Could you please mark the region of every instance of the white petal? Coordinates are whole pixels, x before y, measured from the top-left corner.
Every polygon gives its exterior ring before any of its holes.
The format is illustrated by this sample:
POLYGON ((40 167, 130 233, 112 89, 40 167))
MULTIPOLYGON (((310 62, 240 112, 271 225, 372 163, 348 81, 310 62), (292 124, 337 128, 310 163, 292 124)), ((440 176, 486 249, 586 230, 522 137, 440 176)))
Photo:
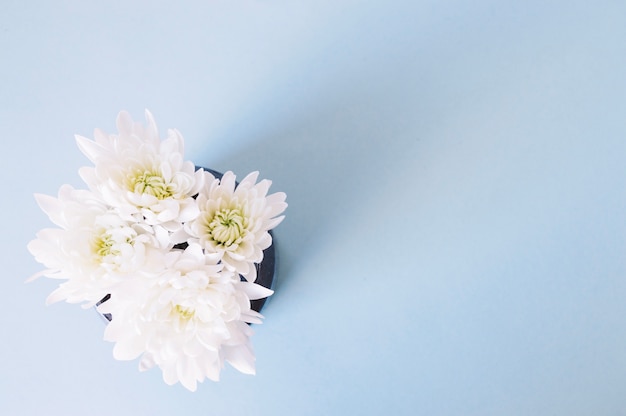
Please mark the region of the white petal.
POLYGON ((118 341, 115 345, 113 351, 114 358, 118 360, 131 360, 135 359, 141 355, 145 350, 145 344, 141 337, 135 336, 128 337, 122 341, 118 341))
POLYGON ((76 135, 75 139, 79 148, 84 155, 88 157, 91 162, 96 163, 98 159, 107 153, 107 149, 101 145, 80 135, 76 135))
POLYGON ((255 375, 255 358, 253 353, 248 349, 246 345, 241 345, 234 347, 229 347, 225 348, 225 360, 229 362, 232 366, 242 373, 246 374, 255 375))
POLYGON ((118 115, 116 121, 116 126, 121 134, 127 135, 131 135, 133 131, 133 122, 132 118, 129 113, 125 111, 121 111, 118 115))
POLYGON ((265 287, 255 283, 245 282, 240 282, 239 286, 246 294, 250 300, 255 300, 271 296, 274 292, 273 290, 265 288, 265 287))
POLYGON ((142 371, 146 371, 154 367, 155 363, 153 356, 150 354, 147 353, 143 354, 139 364, 139 370, 142 371))
POLYGON ((48 216, 53 223, 63 228, 67 224, 63 220, 62 209, 62 205, 58 199, 47 195, 41 194, 35 194, 34 196, 38 205, 48 216))

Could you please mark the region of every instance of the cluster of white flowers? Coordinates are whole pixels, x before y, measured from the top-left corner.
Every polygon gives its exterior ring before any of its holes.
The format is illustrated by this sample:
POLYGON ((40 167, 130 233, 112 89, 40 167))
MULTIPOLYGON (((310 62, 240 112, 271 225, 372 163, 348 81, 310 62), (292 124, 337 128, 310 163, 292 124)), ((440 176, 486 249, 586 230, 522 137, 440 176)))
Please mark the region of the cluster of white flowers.
POLYGON ((151 114, 146 110, 147 126, 133 121, 127 112, 121 112, 117 119, 118 135, 109 135, 96 129, 94 141, 76 136, 79 148, 95 165, 81 168, 80 173, 89 190, 79 190, 67 185, 62 186, 57 197, 35 195, 40 207, 59 228, 41 230, 28 246, 29 251, 48 269, 34 275, 66 280, 47 298, 47 304, 63 300, 89 307, 96 305, 108 294, 110 299, 98 306, 99 312, 113 316, 105 331, 104 339, 114 342, 114 358, 128 361, 140 357, 140 369, 145 370, 156 365, 161 368, 165 382, 171 385, 179 381, 192 392, 205 377, 217 381, 225 360, 242 373, 254 374, 255 360, 250 341, 252 330, 247 323, 260 323, 262 316, 251 308, 251 301, 268 297, 273 291, 256 283, 256 264, 263 260, 263 251, 273 243, 269 231, 283 220, 281 214, 287 206, 284 192, 267 195, 271 182, 265 179, 257 183, 258 172, 251 173, 238 184, 233 172, 226 172, 221 179, 185 160, 183 138, 177 130, 168 130, 167 138, 161 140, 151 114))

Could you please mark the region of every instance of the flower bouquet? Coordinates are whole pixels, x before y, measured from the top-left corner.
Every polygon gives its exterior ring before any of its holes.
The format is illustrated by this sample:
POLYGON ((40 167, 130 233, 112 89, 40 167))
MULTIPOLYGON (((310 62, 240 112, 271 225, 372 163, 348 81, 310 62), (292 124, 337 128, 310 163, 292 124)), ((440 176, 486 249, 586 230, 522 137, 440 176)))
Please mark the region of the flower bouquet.
POLYGON ((40 276, 65 280, 46 300, 47 304, 63 300, 72 303, 82 303, 85 308, 94 306, 110 320, 104 332, 104 339, 115 343, 112 354, 118 360, 130 360, 140 357, 139 370, 146 370, 156 365, 161 368, 165 382, 170 385, 179 382, 192 392, 205 377, 217 382, 225 361, 243 373, 255 374, 255 359, 250 339, 253 332, 249 323, 261 323, 262 315, 250 305, 252 301, 269 297, 274 291, 257 283, 257 266, 263 261, 263 252, 273 244, 270 230, 282 221, 286 205, 284 192, 267 195, 271 182, 267 180, 257 182, 258 172, 251 173, 238 183, 232 171, 220 176, 184 160, 184 140, 177 130, 169 130, 166 138, 161 141, 152 115, 146 110, 146 125, 134 122, 128 113, 122 111, 117 118, 118 135, 109 135, 96 128, 94 140, 76 135, 78 146, 95 166, 81 168, 79 172, 88 189, 76 189, 68 185, 61 186, 57 197, 36 194, 36 199, 40 207, 59 228, 42 229, 28 246, 29 252, 47 268, 33 276, 30 280, 40 276))

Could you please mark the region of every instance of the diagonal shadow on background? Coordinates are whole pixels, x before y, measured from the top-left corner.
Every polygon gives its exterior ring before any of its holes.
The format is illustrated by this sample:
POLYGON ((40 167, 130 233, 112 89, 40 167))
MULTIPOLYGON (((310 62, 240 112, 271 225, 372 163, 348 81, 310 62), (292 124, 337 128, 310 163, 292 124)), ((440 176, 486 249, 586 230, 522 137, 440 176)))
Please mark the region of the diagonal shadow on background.
MULTIPOLYGON (((397 26, 383 26, 388 33, 376 32, 364 25, 345 39, 329 37, 323 46, 285 67, 237 111, 241 117, 211 140, 234 144, 231 152, 211 161, 209 155, 199 163, 222 172, 232 169, 240 179, 251 171, 260 170, 260 177, 273 180, 270 192, 285 191, 289 205, 284 222, 275 231, 279 267, 275 287, 284 283, 284 277, 294 278, 299 267, 314 259, 321 245, 339 229, 342 221, 351 211, 375 197, 378 188, 385 185, 410 155, 408 151, 438 123, 440 104, 436 98, 437 86, 428 82, 444 63, 436 58, 442 49, 424 39, 414 42, 419 30, 415 30, 411 19, 399 15, 397 26), (391 48, 387 38, 395 38, 391 48)), ((410 178, 392 178, 409 182, 410 178)))
MULTIPOLYGON (((255 140, 244 148, 208 164, 219 171, 233 170, 241 180, 250 171, 260 170, 260 178, 270 178, 273 183, 270 192, 286 191, 288 205, 286 218, 275 231, 279 268, 274 285, 277 289, 283 282, 285 276, 293 277, 297 269, 307 261, 314 259, 318 249, 358 204, 366 203, 388 179, 393 173, 394 167, 405 159, 405 150, 417 143, 416 120, 408 114, 419 111, 407 103, 405 97, 386 90, 356 89, 330 90, 318 95, 314 100, 295 108, 284 102, 264 103, 272 106, 256 113, 265 113, 274 124, 274 128, 267 128, 255 135, 255 140)), ((248 131, 234 132, 228 140, 239 141, 238 134, 252 134, 248 131)))

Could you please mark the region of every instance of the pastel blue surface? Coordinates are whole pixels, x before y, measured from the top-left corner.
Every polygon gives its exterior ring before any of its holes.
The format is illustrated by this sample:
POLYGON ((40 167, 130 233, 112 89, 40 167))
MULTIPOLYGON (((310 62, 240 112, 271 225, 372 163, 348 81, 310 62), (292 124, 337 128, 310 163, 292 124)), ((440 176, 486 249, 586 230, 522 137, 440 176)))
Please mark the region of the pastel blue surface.
POLYGON ((2 259, 3 273, 0 414, 170 415, 609 415, 626 414, 626 4, 620 1, 454 1, 236 0, 184 2, 116 1, 4 1, 0 8, 0 109, 4 175, 2 259), (265 305, 265 324, 255 326, 256 376, 245 376, 227 366, 219 383, 204 381, 195 393, 163 383, 159 369, 140 374, 136 362, 114 361, 111 344, 102 340, 103 324, 94 311, 67 304, 44 305, 44 299, 58 283, 45 278, 26 285, 23 280, 41 269, 24 248, 38 230, 51 225, 31 197, 34 192, 55 195, 61 183, 82 186, 76 170, 88 162, 74 145, 74 133, 90 136, 96 126, 112 133, 117 112, 125 108, 138 120, 150 108, 162 132, 173 126, 185 136, 187 157, 197 164, 243 175, 254 170, 273 180, 272 190, 288 193, 287 219, 275 230, 279 266, 274 297, 265 305))

